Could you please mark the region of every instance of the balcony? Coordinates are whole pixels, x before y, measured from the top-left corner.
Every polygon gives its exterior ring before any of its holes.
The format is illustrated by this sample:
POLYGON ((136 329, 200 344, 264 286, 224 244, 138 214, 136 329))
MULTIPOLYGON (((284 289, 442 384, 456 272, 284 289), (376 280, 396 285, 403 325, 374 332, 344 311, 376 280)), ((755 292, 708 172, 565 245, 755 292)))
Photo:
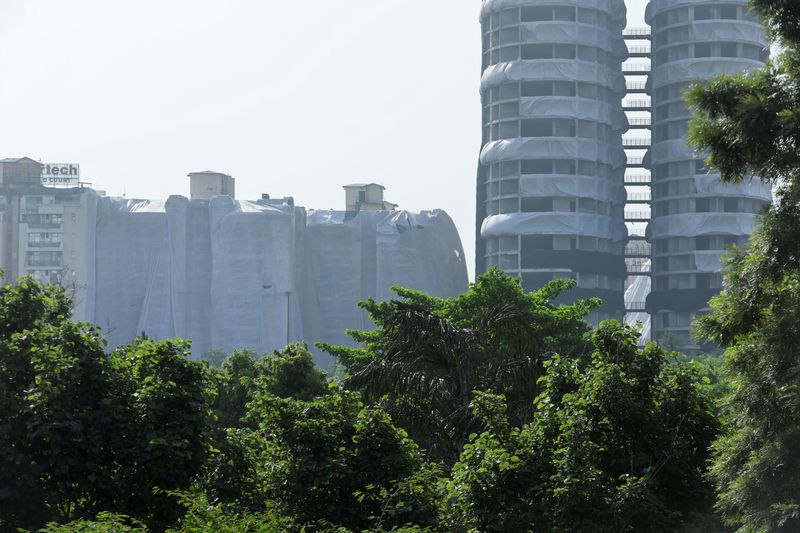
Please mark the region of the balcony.
POLYGON ((650 138, 623 138, 622 143, 623 147, 631 149, 648 149, 651 144, 650 138))
POLYGON ((628 58, 646 58, 650 56, 651 52, 651 48, 649 44, 643 45, 628 45, 628 58))
POLYGON ((649 39, 651 35, 651 27, 631 27, 623 29, 623 36, 625 39, 629 39, 633 40, 638 39, 649 39))
POLYGON ((624 215, 625 219, 625 222, 649 222, 651 218, 651 214, 650 211, 625 211, 624 215))
POLYGON ((650 63, 622 63, 622 70, 624 74, 631 75, 649 75, 651 68, 650 63))
POLYGON ((651 100, 648 98, 638 98, 636 99, 627 99, 622 101, 622 106, 625 111, 651 111, 651 100))
MULTIPOLYGON (((649 185, 651 182, 651 175, 648 173, 637 173, 635 174, 626 174, 624 178, 624 185, 649 185)), ((631 160, 636 158, 628 157, 629 166, 637 166, 635 165, 631 165, 631 160)))

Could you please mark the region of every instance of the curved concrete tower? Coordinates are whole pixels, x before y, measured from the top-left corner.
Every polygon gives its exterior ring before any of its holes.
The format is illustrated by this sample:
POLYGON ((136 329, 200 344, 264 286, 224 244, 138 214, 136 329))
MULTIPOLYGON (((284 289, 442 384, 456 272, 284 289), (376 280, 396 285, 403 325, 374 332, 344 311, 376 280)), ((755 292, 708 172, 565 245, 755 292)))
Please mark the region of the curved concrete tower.
POLYGON ((721 184, 718 174, 709 173, 705 168, 702 154, 696 154, 684 142, 690 113, 682 101, 683 92, 691 83, 725 73, 734 74, 760 67, 768 56, 767 43, 757 17, 748 10, 746 0, 725 0, 717 3, 704 0, 653 0, 648 6, 646 18, 652 29, 652 70, 648 85, 653 107, 653 143, 645 162, 650 166, 652 178, 652 220, 647 233, 652 246, 652 291, 647 300, 647 308, 653 319, 653 338, 687 353, 696 353, 701 349, 690 337, 691 321, 695 315, 707 308, 707 301, 722 289, 719 257, 732 243, 744 247, 754 227, 756 214, 771 201, 771 187, 757 180, 737 186, 721 184))
POLYGON ((622 34, 626 15, 624 0, 483 0, 481 15, 483 39, 483 73, 481 83, 483 114, 483 139, 478 176, 476 273, 495 265, 522 278, 526 290, 535 290, 556 277, 576 278, 578 285, 566 298, 601 296, 604 305, 588 318, 592 323, 607 318, 621 318, 624 312, 623 287, 626 272, 623 251, 626 235, 623 210, 626 198, 623 182, 626 161, 620 134, 628 127, 620 102, 626 90, 620 63, 628 56, 622 34))

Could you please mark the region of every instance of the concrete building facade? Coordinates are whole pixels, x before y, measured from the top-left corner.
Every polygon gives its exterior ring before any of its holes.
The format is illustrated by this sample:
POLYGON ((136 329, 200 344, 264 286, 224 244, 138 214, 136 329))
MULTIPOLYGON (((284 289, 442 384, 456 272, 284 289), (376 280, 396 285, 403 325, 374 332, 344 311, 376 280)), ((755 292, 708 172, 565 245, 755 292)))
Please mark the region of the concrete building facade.
POLYGON ((483 0, 480 20, 483 40, 483 69, 481 85, 483 116, 482 147, 477 178, 477 212, 476 269, 478 275, 493 265, 521 277, 526 290, 535 290, 554 278, 576 278, 578 287, 568 294, 569 299, 599 296, 604 305, 588 317, 591 322, 624 316, 624 283, 626 272, 623 251, 627 235, 623 213, 626 196, 623 181, 626 163, 621 134, 628 126, 620 103, 626 91, 621 62, 628 56, 622 33, 625 23, 624 0, 596 0, 588 2, 573 0, 483 0))
MULTIPOLYGON (((94 295, 91 288, 94 269, 93 230, 87 225, 94 222, 97 194, 92 189, 78 186, 62 188, 43 187, 44 165, 29 158, 0 159, 0 265, 5 270, 5 280, 15 280, 24 276, 30 276, 42 282, 60 283, 65 287, 75 303, 75 318, 85 321, 92 313, 94 295)), ((76 175, 74 180, 66 181, 67 185, 80 185, 76 175)))
POLYGON ((684 104, 683 93, 690 84, 720 74, 736 74, 762 66, 769 54, 768 44, 757 16, 748 9, 746 0, 726 0, 719 2, 700 0, 652 0, 645 16, 652 29, 652 70, 648 84, 653 110, 653 144, 646 158, 652 178, 652 220, 647 231, 652 250, 652 291, 647 299, 647 310, 652 315, 653 338, 689 354, 703 350, 690 335, 692 318, 706 310, 708 300, 722 289, 719 257, 731 245, 746 246, 755 226, 757 213, 771 201, 771 186, 758 180, 740 185, 722 184, 718 175, 705 168, 703 154, 697 154, 685 141, 691 111, 684 104))

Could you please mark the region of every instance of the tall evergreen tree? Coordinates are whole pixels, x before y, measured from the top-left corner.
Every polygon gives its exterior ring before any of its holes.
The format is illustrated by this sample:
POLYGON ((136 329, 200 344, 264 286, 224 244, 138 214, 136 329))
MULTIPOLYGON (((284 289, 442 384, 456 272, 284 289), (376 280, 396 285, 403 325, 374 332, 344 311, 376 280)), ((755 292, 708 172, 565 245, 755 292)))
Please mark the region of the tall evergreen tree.
POLYGON ((728 399, 732 430, 717 443, 712 475, 717 484, 718 506, 729 523, 745 531, 800 531, 800 329, 800 4, 795 0, 754 0, 752 6, 760 13, 781 53, 763 69, 746 75, 722 77, 691 89, 687 99, 697 109, 689 137, 696 147, 711 154, 707 162, 718 169, 724 182, 736 183, 757 176, 776 184, 776 203, 760 217, 760 229, 753 235, 748 252, 734 251, 727 257, 725 292, 711 301, 712 313, 698 320, 700 334, 726 348, 727 365, 733 377, 733 387, 728 399))

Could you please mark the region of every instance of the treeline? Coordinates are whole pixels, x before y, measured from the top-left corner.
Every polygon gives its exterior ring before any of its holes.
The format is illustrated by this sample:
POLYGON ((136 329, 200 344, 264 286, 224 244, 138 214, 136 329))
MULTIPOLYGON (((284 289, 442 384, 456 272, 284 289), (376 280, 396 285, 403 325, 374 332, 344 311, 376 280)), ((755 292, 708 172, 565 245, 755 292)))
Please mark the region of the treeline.
POLYGON ((61 288, 27 280, 0 288, 0 428, 0 523, 5 528, 61 530, 314 531, 682 531, 711 524, 712 487, 703 477, 713 441, 722 427, 714 405, 714 375, 703 364, 686 362, 652 344, 641 350, 635 329, 608 321, 593 331, 582 319, 599 301, 554 306, 550 301, 574 283, 560 280, 527 295, 517 280, 493 269, 456 299, 439 299, 401 288, 395 301, 363 303, 378 327, 371 332, 352 332, 364 348, 325 347, 341 362, 346 379, 333 381, 315 367, 306 346, 292 345, 265 358, 245 350, 234 351, 218 368, 189 359, 189 342, 141 340, 107 353, 98 329, 69 320, 69 301, 61 288))

